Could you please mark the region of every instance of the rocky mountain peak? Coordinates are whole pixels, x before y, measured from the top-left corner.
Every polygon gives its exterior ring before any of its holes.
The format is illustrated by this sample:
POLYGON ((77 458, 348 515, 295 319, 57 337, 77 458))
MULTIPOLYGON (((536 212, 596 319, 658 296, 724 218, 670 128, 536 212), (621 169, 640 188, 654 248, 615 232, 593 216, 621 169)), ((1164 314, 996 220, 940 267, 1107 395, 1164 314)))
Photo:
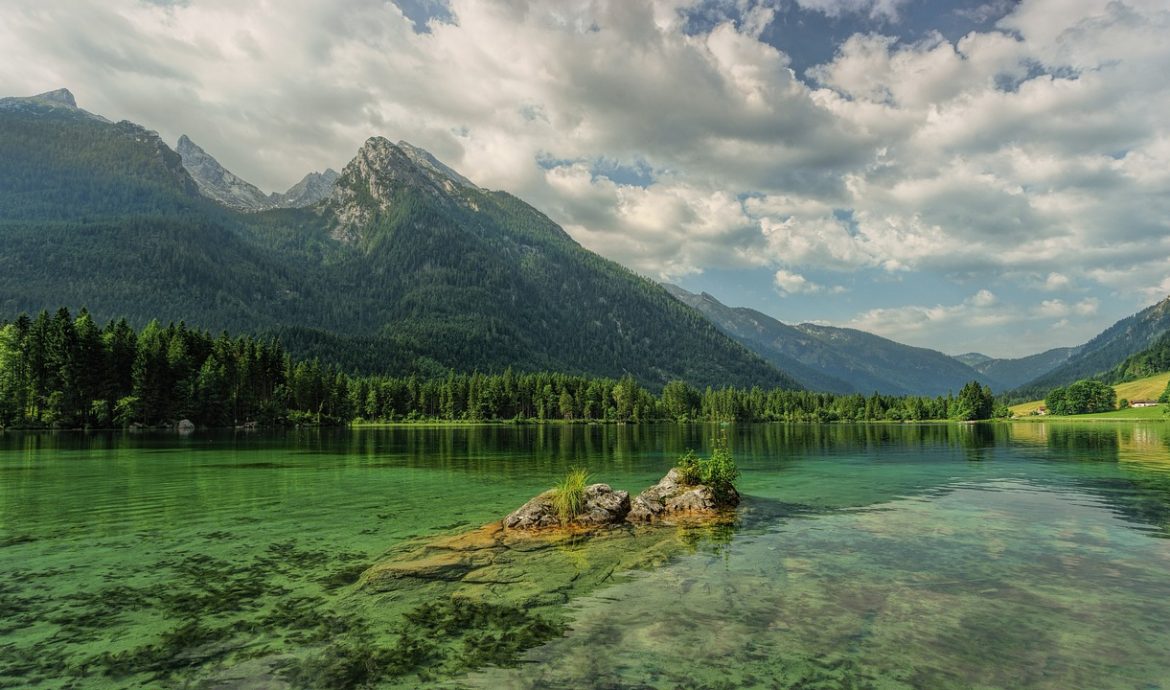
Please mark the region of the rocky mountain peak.
POLYGON ((298 208, 314 205, 329 196, 335 183, 340 176, 335 170, 329 168, 322 172, 311 172, 282 195, 273 193, 270 197, 276 206, 284 208, 298 208))
POLYGON ((352 172, 361 178, 373 181, 379 179, 426 188, 431 186, 436 193, 452 194, 460 187, 476 188, 474 184, 426 151, 404 141, 394 144, 384 137, 376 136, 368 139, 359 151, 357 157, 342 171, 342 177, 349 177, 352 172))
POLYGON ((332 235, 342 242, 356 241, 362 228, 373 219, 375 213, 388 211, 397 191, 406 187, 422 193, 442 205, 461 205, 476 210, 475 201, 467 198, 462 192, 479 188, 426 151, 405 142, 393 143, 384 137, 376 136, 368 139, 351 162, 345 166, 332 190, 328 201, 338 221, 332 235))
POLYGON ((78 107, 74 96, 67 88, 62 88, 43 93, 31 98, 47 104, 54 104, 60 106, 76 109, 78 107))
POLYGON ((401 139, 396 146, 417 165, 434 173, 466 187, 476 188, 471 181, 440 161, 429 152, 413 145, 401 139))
POLYGON ((88 112, 78 107, 74 96, 66 87, 31 96, 23 97, 8 97, 0 98, 0 110, 19 111, 37 115, 45 113, 66 113, 107 123, 111 122, 103 117, 88 112))

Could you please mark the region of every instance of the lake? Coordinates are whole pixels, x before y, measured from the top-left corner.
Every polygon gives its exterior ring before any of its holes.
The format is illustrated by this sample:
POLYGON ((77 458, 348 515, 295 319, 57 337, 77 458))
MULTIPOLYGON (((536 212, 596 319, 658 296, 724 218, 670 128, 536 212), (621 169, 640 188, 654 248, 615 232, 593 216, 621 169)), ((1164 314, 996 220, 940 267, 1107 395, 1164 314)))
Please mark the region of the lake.
POLYGON ((0 687, 248 687, 713 688, 1170 688, 1170 425, 1040 423, 974 425, 709 425, 393 427, 271 433, 128 434, 0 433, 0 687), (686 448, 704 451, 724 432, 742 471, 743 502, 732 524, 621 530, 594 539, 574 538, 503 554, 476 578, 359 579, 370 565, 441 552, 444 544, 506 514, 574 467, 587 467, 595 479, 635 493, 658 480, 686 448))

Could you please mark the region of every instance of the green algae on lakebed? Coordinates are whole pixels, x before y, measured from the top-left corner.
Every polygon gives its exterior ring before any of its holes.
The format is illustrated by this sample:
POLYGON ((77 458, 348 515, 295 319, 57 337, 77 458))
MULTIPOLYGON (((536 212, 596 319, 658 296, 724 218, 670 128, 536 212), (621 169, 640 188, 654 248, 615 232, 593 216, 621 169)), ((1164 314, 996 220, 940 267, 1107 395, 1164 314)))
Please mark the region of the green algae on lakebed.
POLYGON ((617 488, 636 491, 655 482, 684 450, 706 448, 719 429, 705 426, 400 428, 229 435, 0 434, 0 687, 418 687, 1034 687, 1170 687, 1170 452, 1162 425, 1074 426, 1041 423, 979 427, 860 425, 731 427, 745 501, 733 525, 632 530, 508 551, 481 568, 430 571, 435 577, 376 576, 389 563, 418 562, 427 549, 472 532, 518 506, 572 466, 584 466, 617 488))

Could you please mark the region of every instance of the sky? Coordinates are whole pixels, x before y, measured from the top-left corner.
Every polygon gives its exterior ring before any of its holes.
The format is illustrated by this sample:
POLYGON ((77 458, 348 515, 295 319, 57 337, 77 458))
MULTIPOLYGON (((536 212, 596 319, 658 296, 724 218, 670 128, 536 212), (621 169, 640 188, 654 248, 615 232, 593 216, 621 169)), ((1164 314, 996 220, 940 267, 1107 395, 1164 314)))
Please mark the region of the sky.
POLYGON ((545 212, 583 245, 652 279, 710 293, 728 305, 752 307, 788 323, 813 322, 858 328, 952 354, 973 351, 1010 358, 1077 343, 1170 293, 1170 7, 1164 0, 398 0, 70 0, 6 0, 0 10, 0 95, 28 95, 67 86, 85 110, 154 128, 172 143, 184 132, 229 169, 267 191, 286 189, 311 170, 341 169, 370 135, 420 145, 483 187, 510 191, 545 212))

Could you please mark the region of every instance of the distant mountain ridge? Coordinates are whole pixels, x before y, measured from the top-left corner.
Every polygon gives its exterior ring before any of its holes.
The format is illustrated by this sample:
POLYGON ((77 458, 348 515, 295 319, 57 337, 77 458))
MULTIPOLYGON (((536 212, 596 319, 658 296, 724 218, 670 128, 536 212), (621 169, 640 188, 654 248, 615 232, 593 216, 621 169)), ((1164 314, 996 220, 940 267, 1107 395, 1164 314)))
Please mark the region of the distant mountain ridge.
MULTIPOLYGON (((328 192, 312 206, 243 211, 229 201, 260 197, 234 194, 225 203, 211 199, 175 152, 154 133, 133 123, 111 123, 78 110, 63 95, 0 100, 0 319, 44 309, 87 306, 98 320, 125 316, 139 326, 153 318, 184 320, 195 327, 277 335, 297 358, 320 358, 356 372, 440 376, 449 371, 551 371, 617 378, 628 374, 654 389, 678 378, 697 386, 797 387, 795 381, 718 331, 712 324, 655 284, 587 250, 542 213, 509 194, 479 188, 422 149, 372 136, 331 184, 327 174, 304 185, 328 192)), ((200 165, 218 175, 206 151, 200 165)), ((238 177, 235 191, 249 191, 238 177)))
POLYGON ((954 358, 1002 384, 1002 390, 1011 390, 1026 384, 1040 377, 1065 363, 1077 352, 1079 348, 1063 347, 1024 357, 999 359, 978 353, 968 353, 954 358))
POLYGON ((283 194, 274 193, 268 194, 225 168, 213 157, 184 134, 180 136, 175 150, 180 155, 183 165, 195 181, 203 195, 229 208, 252 213, 277 208, 294 208, 312 205, 327 197, 339 175, 330 168, 323 172, 312 172, 283 194))
POLYGON ((704 314, 726 333, 773 364, 789 372, 801 383, 811 389, 831 392, 868 394, 876 391, 887 394, 943 395, 957 391, 967 382, 975 380, 997 387, 997 382, 949 356, 937 351, 909 346, 862 331, 809 324, 789 325, 752 309, 727 307, 707 293, 697 295, 674 285, 666 285, 667 290, 678 299, 704 314))

